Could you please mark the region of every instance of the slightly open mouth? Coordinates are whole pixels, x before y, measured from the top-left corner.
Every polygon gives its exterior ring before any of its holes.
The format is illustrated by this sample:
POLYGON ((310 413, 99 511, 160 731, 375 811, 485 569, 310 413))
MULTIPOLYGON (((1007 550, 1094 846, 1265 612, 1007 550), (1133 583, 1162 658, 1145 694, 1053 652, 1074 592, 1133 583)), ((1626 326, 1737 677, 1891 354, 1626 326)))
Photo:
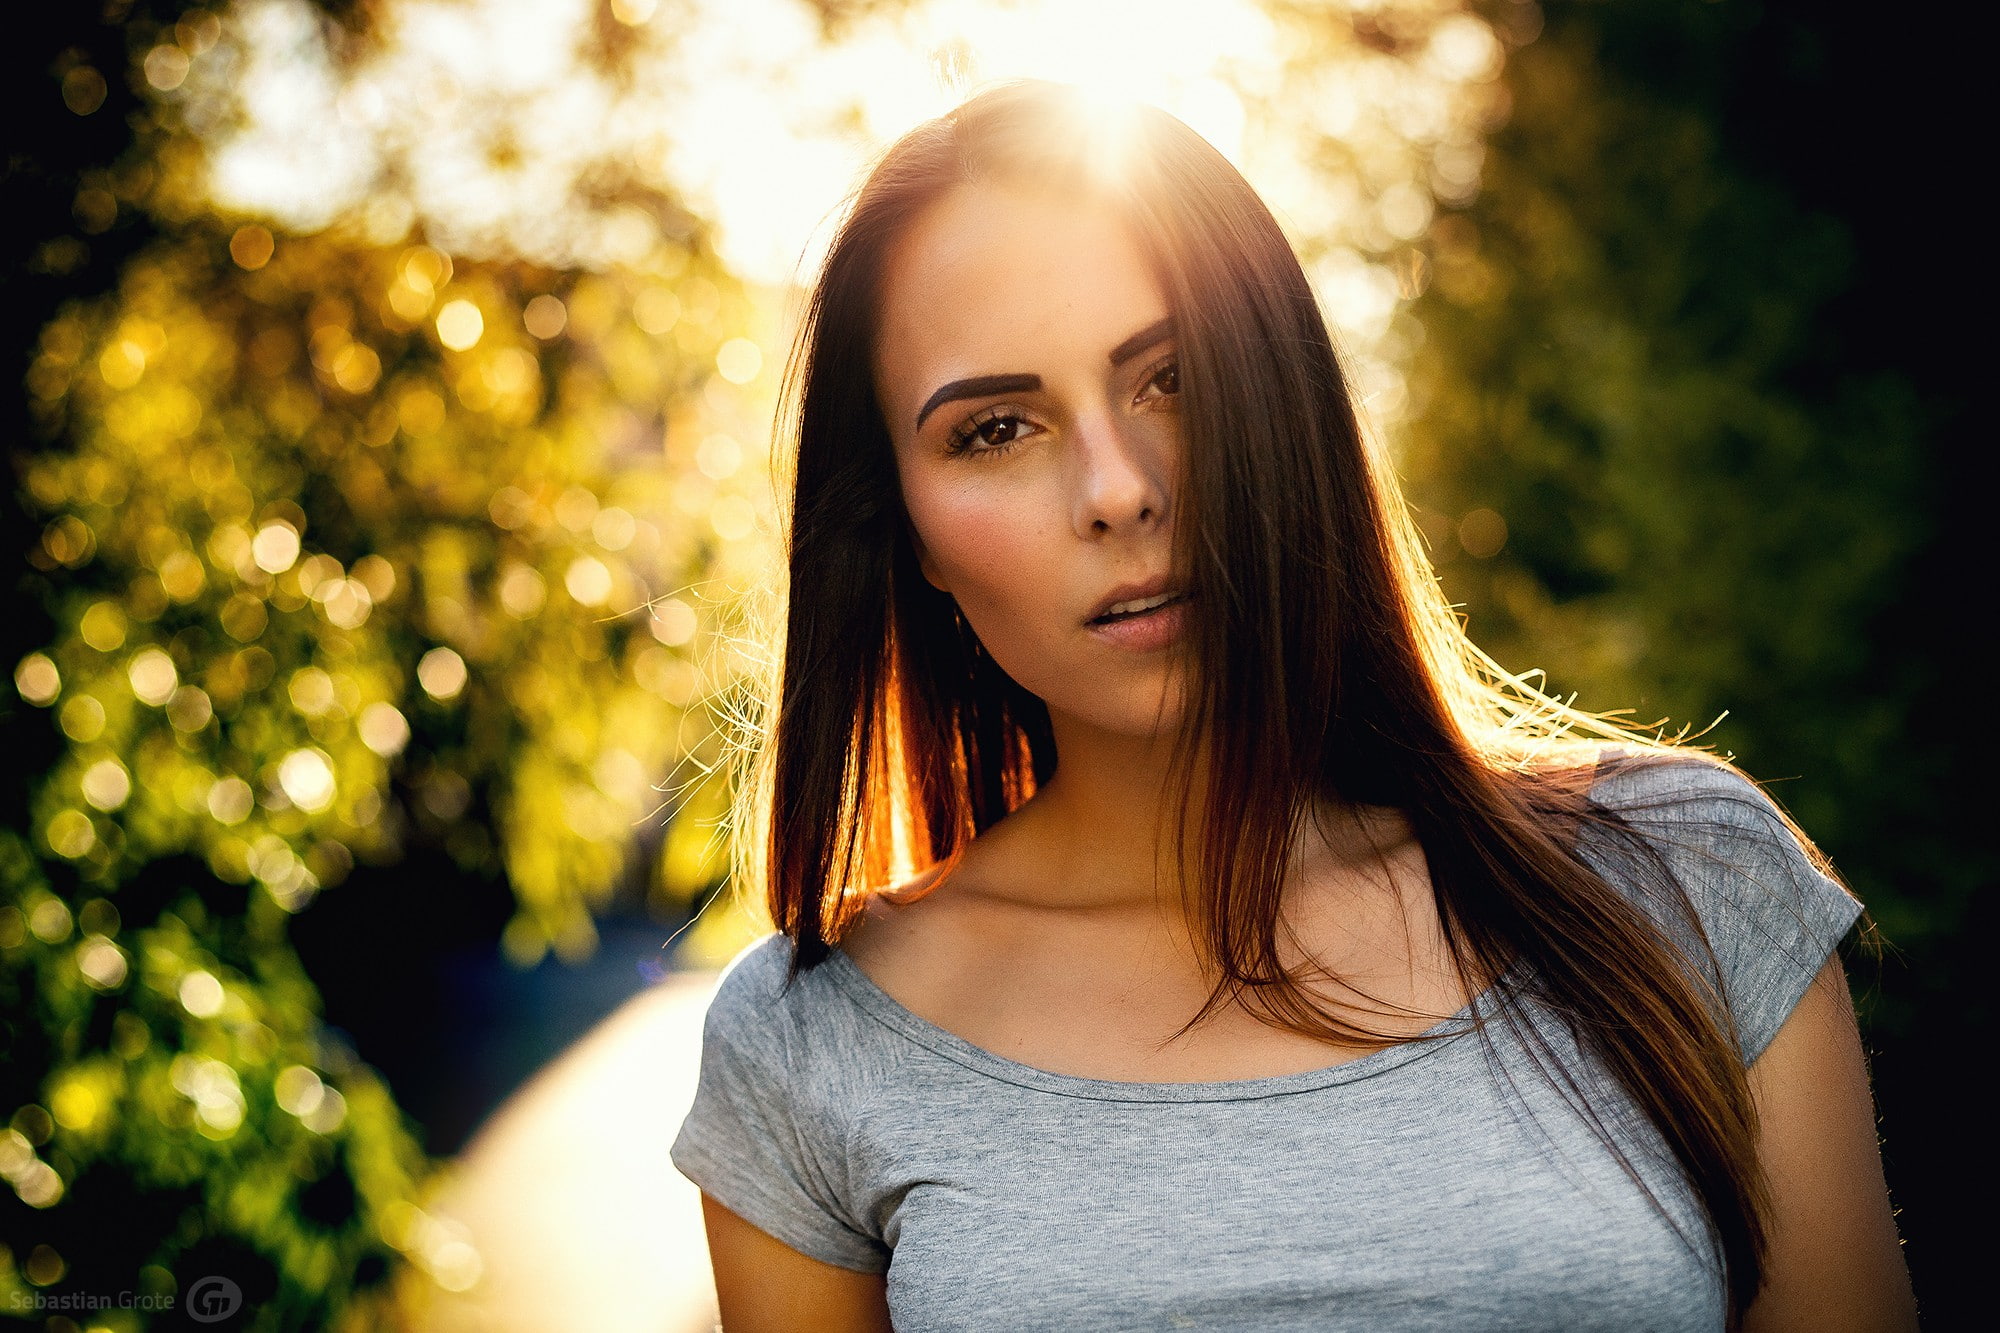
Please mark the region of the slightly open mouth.
POLYGON ((1179 593, 1166 601, 1144 610, 1105 614, 1094 618, 1086 623, 1097 625, 1116 623, 1154 614, 1160 611, 1182 603, 1188 600, 1188 593, 1179 593))

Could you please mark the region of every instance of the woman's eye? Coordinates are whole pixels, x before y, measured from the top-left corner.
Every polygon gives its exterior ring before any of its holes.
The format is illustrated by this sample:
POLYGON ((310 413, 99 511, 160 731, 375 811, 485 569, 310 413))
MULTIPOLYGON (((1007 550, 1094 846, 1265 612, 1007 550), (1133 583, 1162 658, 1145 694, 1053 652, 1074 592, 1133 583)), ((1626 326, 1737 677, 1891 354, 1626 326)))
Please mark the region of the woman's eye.
POLYGON ((1007 409, 991 409, 954 431, 951 438, 951 452, 989 454, 1006 452, 1026 433, 1028 424, 1024 418, 1007 409))
POLYGON ((1158 366, 1147 382, 1146 389, 1155 392, 1157 396, 1166 397, 1178 395, 1180 391, 1178 359, 1169 359, 1158 366))
POLYGON ((982 443, 991 446, 996 446, 1012 442, 1018 436, 1020 425, 1019 418, 1003 417, 982 423, 976 427, 975 432, 982 443))

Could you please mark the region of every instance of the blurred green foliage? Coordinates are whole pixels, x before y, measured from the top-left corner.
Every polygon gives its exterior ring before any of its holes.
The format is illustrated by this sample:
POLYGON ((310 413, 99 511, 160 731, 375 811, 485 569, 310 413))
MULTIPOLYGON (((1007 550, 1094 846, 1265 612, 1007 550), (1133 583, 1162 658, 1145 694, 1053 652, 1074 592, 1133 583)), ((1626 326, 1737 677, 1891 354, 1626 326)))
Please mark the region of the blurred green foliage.
MULTIPOLYGON (((23 826, 0 833, 0 994, 8 1024, 0 1163, 8 1182, 0 1304, 142 1286, 157 1297, 209 1270, 241 1283, 256 1328, 382 1327, 384 1280, 402 1257, 448 1288, 475 1281, 477 1258, 420 1208, 429 1164, 387 1087, 320 1023, 318 993, 290 945, 288 920, 362 866, 389 864, 419 834, 468 870, 499 871, 516 899, 503 946, 516 962, 585 956, 641 826, 683 813, 638 877, 667 909, 718 882, 724 850, 705 825, 725 807, 713 704, 739 666, 722 554, 770 527, 746 448, 770 395, 753 349, 724 347, 760 331, 748 294, 719 266, 691 217, 643 190, 614 199, 647 233, 617 272, 555 272, 512 261, 450 257, 413 239, 339 230, 297 237, 214 215, 187 192, 200 175, 199 146, 167 113, 143 112, 107 165, 79 172, 75 213, 88 237, 120 218, 147 231, 108 292, 67 300, 24 351, 31 451, 19 459, 29 544, 24 592, 48 613, 54 637, 13 664, 14 691, 55 734, 52 764, 29 778, 23 826)), ((161 45, 201 43, 201 11, 127 20, 128 78, 161 45)), ((68 235, 32 256, 45 272, 73 271, 83 243, 68 235)), ((52 102, 81 65, 74 49, 37 86, 52 102)), ((144 1309, 96 1312, 106 1327, 145 1327, 144 1309)))
POLYGON ((1893 942, 1918 945, 1964 910, 1943 885, 1913 883, 1881 818, 1920 776, 1902 753, 1919 683, 1885 658, 1874 628, 1909 588, 1915 555, 1932 536, 1928 419, 1911 381, 1894 369, 1854 366, 1817 378, 1826 308, 1851 284, 1854 258, 1846 229, 1731 158, 1711 104, 1654 93, 1607 60, 1603 47, 1664 20, 1565 5, 1510 65, 1511 119, 1487 141, 1483 192, 1469 207, 1440 216, 1427 238, 1428 291, 1412 310, 1428 334, 1412 371, 1413 418, 1403 463, 1436 560, 1476 639, 1510 668, 1545 668, 1550 688, 1589 707, 1691 730, 1765 780, 1847 871, 1893 942))
MULTIPOLYGON (((1991 1004, 1979 981, 1999 864, 1977 805, 1989 782, 1953 721, 1982 688, 1965 580, 1988 557, 1983 498, 1960 463, 1986 448, 1957 365, 1978 352, 1962 335, 1954 285, 1914 271, 1925 246, 1919 201, 1953 195, 1967 168, 1950 135, 1952 67, 1929 30, 1886 32, 1876 16, 1806 5, 1608 5, 1550 0, 1539 37, 1509 57, 1510 117, 1485 140, 1481 194, 1435 221, 1422 248, 1421 351, 1411 359, 1411 418, 1401 462, 1442 576, 1476 640, 1512 669, 1545 668, 1550 688, 1587 706, 1691 730, 1765 781, 1827 852, 1880 924, 1886 957, 1849 966, 1877 1079, 1889 1180, 1925 1313, 1940 1326, 1986 1302, 1970 1288, 1977 1223, 1965 1215, 1964 1151, 1978 1133, 1956 1069, 1989 1028, 1991 1004)), ((1524 7, 1494 0, 1481 11, 1503 17, 1524 7)))
MULTIPOLYGON (((34 1244, 0 1272, 0 1307, 30 1309, 36 1287, 103 1293, 136 1290, 167 1298, 204 1272, 224 1271, 262 1311, 256 1327, 323 1327, 338 1312, 365 1322, 370 1288, 390 1271, 384 1224, 409 1213, 425 1165, 387 1087, 317 1026, 317 995, 271 920, 215 900, 193 882, 148 924, 124 924, 112 897, 55 894, 19 834, 1 831, 0 1002, 13 1021, 9 1077, 43 1075, 36 1097, 22 1100, 0 1136, 0 1166, 23 1204, 47 1214, 34 1244)), ((142 1328, 143 1312, 112 1309, 97 1316, 107 1328, 142 1328)))
POLYGON ((674 591, 700 580, 723 536, 747 536, 757 516, 693 466, 717 346, 745 315, 714 266, 667 242, 650 268, 616 276, 556 275, 509 265, 460 263, 424 245, 371 247, 329 236, 278 239, 249 223, 234 231, 193 229, 135 259, 115 296, 50 322, 28 380, 49 430, 75 446, 38 457, 26 473, 29 492, 49 513, 36 561, 53 572, 64 636, 16 671, 23 697, 54 709, 71 746, 41 789, 33 816, 49 850, 74 862, 85 881, 110 884, 167 853, 197 853, 221 880, 262 886, 258 899, 295 912, 344 875, 355 857, 393 859, 404 810, 388 798, 393 768, 409 754, 415 817, 448 826, 447 850, 469 869, 500 860, 522 904, 510 949, 531 962, 548 942, 580 956, 623 859, 625 834, 652 810, 681 716, 706 693, 694 604, 674 591), (690 441, 682 470, 662 465, 667 439, 690 441), (654 294, 677 317, 641 329, 654 294), (477 800, 492 822, 461 819, 477 800))

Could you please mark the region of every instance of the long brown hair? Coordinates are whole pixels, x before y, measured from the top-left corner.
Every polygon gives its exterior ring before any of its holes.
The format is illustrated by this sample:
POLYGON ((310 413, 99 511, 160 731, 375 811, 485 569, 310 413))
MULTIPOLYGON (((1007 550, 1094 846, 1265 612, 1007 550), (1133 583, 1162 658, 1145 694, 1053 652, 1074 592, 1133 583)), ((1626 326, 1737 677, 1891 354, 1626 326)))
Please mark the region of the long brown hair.
MULTIPOLYGON (((1199 611, 1189 619, 1187 719, 1174 747, 1175 849, 1197 848, 1187 916, 1220 981, 1190 1027, 1241 992, 1281 1027, 1355 1046, 1397 1041, 1322 1010, 1277 953, 1280 890, 1294 836, 1319 800, 1403 811, 1426 854, 1444 936, 1469 994, 1486 992, 1554 1081, 1578 1097, 1522 1008, 1529 996, 1559 1016, 1658 1129, 1700 1200, 1725 1264, 1732 1312, 1744 1310, 1760 1284, 1766 1205, 1745 1068, 1721 994, 1701 965, 1578 854, 1577 833, 1587 823, 1644 841, 1587 795, 1599 738, 1646 758, 1689 753, 1551 699, 1476 650, 1445 600, 1385 466, 1360 428, 1328 328, 1291 246, 1251 186, 1204 140, 1165 112, 1135 107, 1120 115, 1113 153, 1071 89, 1026 81, 991 89, 897 141, 856 195, 812 293, 786 379, 797 453, 789 460, 788 584, 752 776, 739 795, 739 826, 766 832, 744 842, 739 882, 764 884, 771 921, 796 943, 788 982, 824 959, 871 894, 908 870, 946 863, 1047 781, 1057 763, 1047 708, 996 666, 950 598, 921 577, 871 367, 877 303, 888 250, 923 208, 966 180, 1027 180, 1090 192, 1120 208, 1143 240, 1179 331, 1185 469, 1175 495, 1174 562, 1199 611), (1231 789, 1189 818, 1193 756, 1200 747, 1231 789)), ((1656 855, 1653 869, 1691 924, 1687 900, 1656 855)), ((1609 1149, 1633 1171, 1591 1107, 1580 1106, 1609 1149)))

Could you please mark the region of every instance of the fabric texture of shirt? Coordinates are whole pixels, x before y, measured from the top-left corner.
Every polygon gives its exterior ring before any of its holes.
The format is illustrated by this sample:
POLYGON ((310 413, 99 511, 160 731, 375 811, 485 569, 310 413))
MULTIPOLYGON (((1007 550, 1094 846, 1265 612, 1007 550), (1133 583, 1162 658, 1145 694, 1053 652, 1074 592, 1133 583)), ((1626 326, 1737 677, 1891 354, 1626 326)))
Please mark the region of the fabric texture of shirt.
MULTIPOLYGON (((1048 1073, 983 1050, 913 1013, 880 989, 839 949, 779 996, 793 944, 775 932, 746 947, 725 969, 705 1018, 698 1092, 670 1152, 677 1169, 730 1210, 798 1251, 844 1268, 883 1273, 897 1330, 1413 1329, 1718 1330, 1725 1325, 1726 1289, 1697 1201, 1652 1125, 1554 1017, 1530 1004, 1529 1017, 1677 1227, 1662 1216, 1504 1022, 1489 1022, 1490 1049, 1469 1026, 1488 993, 1435 1029, 1444 1039, 1402 1044, 1316 1071, 1231 1081, 1138 1084, 1048 1073)), ((1602 765, 1591 795, 1653 835, 1707 933, 1746 1062, 1760 1055, 1862 909, 1846 891, 1816 872, 1767 799, 1740 777, 1699 760, 1647 767, 1602 765)), ((1634 900, 1618 856, 1585 835, 1583 855, 1634 900)), ((1686 939, 1685 921, 1653 912, 1670 937, 1686 939)))

